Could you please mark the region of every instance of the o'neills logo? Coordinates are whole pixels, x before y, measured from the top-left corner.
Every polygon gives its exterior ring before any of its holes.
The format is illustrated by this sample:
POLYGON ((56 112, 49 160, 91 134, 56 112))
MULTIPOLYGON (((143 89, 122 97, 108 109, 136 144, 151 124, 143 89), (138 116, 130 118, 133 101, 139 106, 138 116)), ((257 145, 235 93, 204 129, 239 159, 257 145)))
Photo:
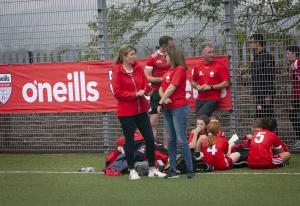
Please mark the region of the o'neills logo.
POLYGON ((8 101, 10 96, 11 96, 12 88, 12 83, 11 74, 2 74, 4 73, 0 74, 0 101, 3 105, 4 104, 8 101))
POLYGON ((47 82, 39 82, 36 80, 33 81, 33 83, 27 83, 23 86, 22 91, 22 95, 25 101, 31 103, 38 101, 39 102, 53 102, 54 100, 58 102, 63 102, 67 101, 71 102, 76 101, 76 102, 83 101, 88 101, 93 102, 99 100, 99 92, 95 89, 97 85, 97 82, 93 81, 86 82, 85 76, 84 72, 75 72, 67 74, 67 79, 70 81, 66 83, 58 82, 53 85, 47 82))

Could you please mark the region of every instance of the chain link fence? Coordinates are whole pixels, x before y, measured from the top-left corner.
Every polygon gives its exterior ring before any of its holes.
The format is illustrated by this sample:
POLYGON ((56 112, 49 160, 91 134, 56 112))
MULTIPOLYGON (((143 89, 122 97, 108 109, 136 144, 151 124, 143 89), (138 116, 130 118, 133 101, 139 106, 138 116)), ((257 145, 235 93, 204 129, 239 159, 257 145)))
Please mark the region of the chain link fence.
MULTIPOLYGON (((279 122, 279 136, 290 146, 294 145, 300 138, 297 134, 290 119, 293 106, 291 73, 290 64, 286 58, 286 46, 300 45, 300 3, 296 0, 259 1, 255 0, 141 0, 137 1, 129 0, 116 0, 112 1, 96 0, 4 0, 0 2, 0 64, 9 64, 92 61, 111 60, 122 43, 129 42, 137 46, 139 58, 145 57, 157 49, 159 36, 168 35, 174 37, 177 43, 184 48, 186 56, 192 56, 199 55, 201 44, 207 41, 212 42, 215 46, 217 55, 230 55, 230 70, 233 112, 218 111, 225 131, 228 137, 235 133, 242 136, 250 132, 250 122, 255 117, 257 106, 251 94, 251 62, 253 62, 253 52, 249 47, 249 36, 257 32, 262 33, 266 41, 266 49, 273 57, 275 61, 274 99, 273 97, 274 116, 279 122)), ((52 113, 50 114, 0 114, 0 152, 101 152, 114 149, 114 139, 122 133, 114 113, 52 113)), ((189 130, 195 126, 195 116, 192 112, 189 118, 189 130)), ((162 118, 158 132, 158 139, 162 138, 162 118)))

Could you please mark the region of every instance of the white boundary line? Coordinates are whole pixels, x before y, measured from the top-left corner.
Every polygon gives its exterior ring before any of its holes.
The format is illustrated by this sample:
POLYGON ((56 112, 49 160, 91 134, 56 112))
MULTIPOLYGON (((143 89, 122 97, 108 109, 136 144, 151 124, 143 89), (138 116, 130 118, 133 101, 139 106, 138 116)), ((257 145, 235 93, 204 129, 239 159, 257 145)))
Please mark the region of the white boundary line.
MULTIPOLYGON (((270 172, 233 172, 229 173, 223 172, 211 172, 209 173, 197 173, 195 174, 204 175, 300 175, 300 172, 287 173, 283 172, 282 173, 270 172)), ((54 171, 0 171, 0 174, 101 174, 103 175, 105 173, 101 172, 93 172, 89 173, 83 172, 72 172, 54 171)))
POLYGON ((89 172, 91 173, 83 172, 71 172, 55 171, 0 171, 0 174, 105 174, 102 172, 89 172))

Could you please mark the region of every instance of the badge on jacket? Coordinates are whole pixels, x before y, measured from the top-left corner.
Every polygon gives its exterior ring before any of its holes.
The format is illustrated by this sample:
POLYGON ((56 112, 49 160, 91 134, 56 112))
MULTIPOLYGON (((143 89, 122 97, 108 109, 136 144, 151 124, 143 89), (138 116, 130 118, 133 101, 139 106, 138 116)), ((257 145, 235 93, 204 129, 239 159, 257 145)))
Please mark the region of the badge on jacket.
POLYGON ((210 73, 210 77, 214 77, 214 73, 215 75, 214 71, 211 71, 210 73))

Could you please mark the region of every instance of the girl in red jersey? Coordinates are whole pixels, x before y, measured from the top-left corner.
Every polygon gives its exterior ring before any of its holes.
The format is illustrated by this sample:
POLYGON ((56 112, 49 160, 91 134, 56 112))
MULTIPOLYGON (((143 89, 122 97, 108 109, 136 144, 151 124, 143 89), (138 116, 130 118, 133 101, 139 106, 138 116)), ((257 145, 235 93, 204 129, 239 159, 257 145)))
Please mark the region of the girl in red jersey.
POLYGON ((159 90, 161 97, 158 108, 159 114, 162 110, 162 106, 164 106, 164 126, 167 132, 168 136, 168 150, 170 162, 170 169, 167 174, 166 178, 171 178, 178 177, 176 170, 176 159, 177 139, 180 143, 187 170, 187 177, 190 178, 194 177, 195 174, 192 162, 192 158, 187 139, 186 129, 189 110, 188 102, 186 96, 187 66, 184 59, 183 51, 177 47, 171 46, 168 52, 168 56, 170 63, 172 67, 165 73, 163 77, 162 84, 159 90))
POLYGON ((237 152, 228 155, 228 140, 221 136, 217 136, 220 130, 220 124, 217 122, 210 122, 207 127, 207 130, 209 134, 207 139, 204 140, 201 144, 201 151, 203 154, 203 162, 205 163, 213 166, 215 170, 224 170, 228 169, 232 167, 234 163, 238 161, 241 155, 237 152))
POLYGON ((281 167, 285 165, 289 160, 291 156, 289 152, 285 150, 288 148, 285 145, 280 139, 275 132, 277 125, 277 120, 270 118, 266 118, 262 120, 262 128, 255 132, 253 136, 251 141, 251 145, 248 158, 248 166, 252 169, 269 169, 281 167))
POLYGON ((209 122, 208 116, 202 115, 198 117, 196 121, 196 128, 191 131, 188 138, 189 144, 190 149, 194 150, 196 152, 200 150, 200 145, 202 141, 206 138, 207 138, 207 126, 209 122))

